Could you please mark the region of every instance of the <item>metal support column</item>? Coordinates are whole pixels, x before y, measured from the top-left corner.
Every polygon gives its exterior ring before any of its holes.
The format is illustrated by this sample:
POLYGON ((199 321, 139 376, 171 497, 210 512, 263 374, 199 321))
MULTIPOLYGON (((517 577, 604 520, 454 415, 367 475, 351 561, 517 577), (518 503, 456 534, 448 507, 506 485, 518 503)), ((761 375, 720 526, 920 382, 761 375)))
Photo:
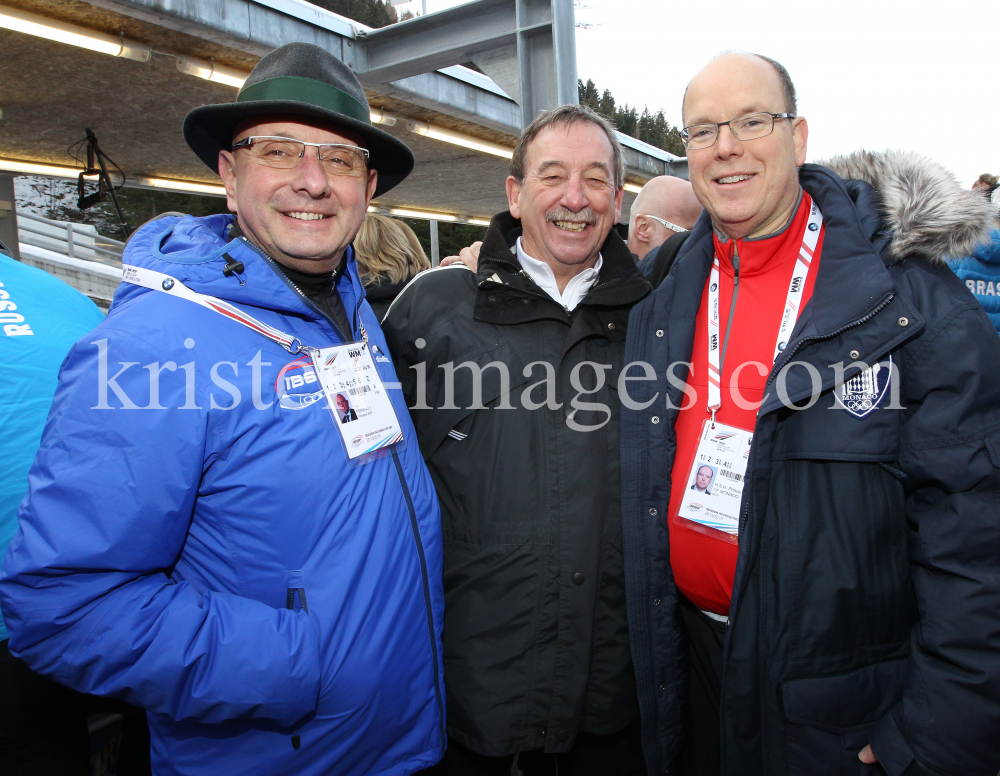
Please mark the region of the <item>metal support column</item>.
POLYGON ((20 260, 18 241, 16 209, 14 187, 14 175, 6 174, 0 174, 0 240, 8 249, 16 260, 20 260))
POLYGON ((439 222, 436 220, 429 220, 430 231, 431 257, 431 263, 432 267, 436 267, 440 265, 440 256, 439 239, 438 226, 439 222))

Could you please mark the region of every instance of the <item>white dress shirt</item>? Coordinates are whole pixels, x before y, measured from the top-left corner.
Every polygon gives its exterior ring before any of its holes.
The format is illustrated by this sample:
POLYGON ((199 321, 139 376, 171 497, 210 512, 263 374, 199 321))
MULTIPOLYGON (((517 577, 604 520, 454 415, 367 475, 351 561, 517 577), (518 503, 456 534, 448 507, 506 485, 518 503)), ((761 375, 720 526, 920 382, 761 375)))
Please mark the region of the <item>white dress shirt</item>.
POLYGON ((586 295, 598 279, 603 260, 600 254, 594 267, 584 270, 569 280, 564 290, 560 292, 553 271, 549 265, 530 256, 523 250, 520 236, 516 242, 516 255, 523 270, 531 279, 537 285, 568 311, 572 311, 586 295))

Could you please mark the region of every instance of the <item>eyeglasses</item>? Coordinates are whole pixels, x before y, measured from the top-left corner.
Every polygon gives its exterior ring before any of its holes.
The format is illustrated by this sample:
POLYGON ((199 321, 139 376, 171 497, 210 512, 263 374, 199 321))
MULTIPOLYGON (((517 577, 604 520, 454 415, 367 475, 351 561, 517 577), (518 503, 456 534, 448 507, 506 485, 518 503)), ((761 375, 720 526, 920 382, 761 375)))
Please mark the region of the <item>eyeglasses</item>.
POLYGON ((726 122, 697 124, 684 127, 680 134, 682 141, 687 149, 694 150, 712 147, 716 143, 722 126, 728 126, 737 139, 743 141, 757 139, 771 134, 773 130, 775 119, 796 119, 796 114, 762 112, 742 116, 726 122))
POLYGON ((245 147, 254 159, 261 165, 282 169, 290 169, 296 167, 304 155, 307 146, 316 147, 320 163, 328 175, 358 176, 366 170, 369 154, 367 149, 351 145, 311 143, 278 136, 250 136, 233 145, 232 152, 245 147))
POLYGON ((685 232, 689 231, 683 227, 679 226, 659 217, 649 214, 637 214, 657 221, 665 227, 676 232, 685 232))

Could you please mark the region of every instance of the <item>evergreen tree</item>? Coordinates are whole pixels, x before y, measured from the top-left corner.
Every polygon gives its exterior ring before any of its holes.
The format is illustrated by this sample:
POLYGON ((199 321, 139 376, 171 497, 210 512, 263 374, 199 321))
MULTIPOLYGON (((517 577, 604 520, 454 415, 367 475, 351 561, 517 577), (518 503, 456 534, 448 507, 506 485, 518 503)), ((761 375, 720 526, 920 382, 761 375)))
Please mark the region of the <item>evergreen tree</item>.
POLYGON ((313 4, 373 28, 378 28, 394 24, 399 20, 395 10, 388 0, 309 0, 313 4))
POLYGON ((686 156, 686 151, 680 138, 680 130, 668 123, 662 110, 654 114, 650 113, 648 107, 644 107, 640 116, 637 107, 630 107, 626 104, 619 108, 610 90, 606 89, 601 94, 592 79, 588 79, 586 83, 578 78, 578 92, 580 104, 588 106, 607 119, 622 133, 679 156, 686 156))

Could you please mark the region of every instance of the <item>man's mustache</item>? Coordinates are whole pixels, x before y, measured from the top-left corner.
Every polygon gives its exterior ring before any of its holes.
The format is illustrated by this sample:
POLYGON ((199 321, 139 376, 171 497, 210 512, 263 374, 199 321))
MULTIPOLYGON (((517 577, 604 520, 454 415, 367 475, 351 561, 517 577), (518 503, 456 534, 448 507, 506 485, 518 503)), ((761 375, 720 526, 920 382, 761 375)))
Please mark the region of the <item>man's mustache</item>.
POLYGON ((598 220, 596 213, 588 207, 578 212, 571 211, 566 208, 559 208, 547 214, 547 222, 566 221, 578 223, 596 224, 598 220))

